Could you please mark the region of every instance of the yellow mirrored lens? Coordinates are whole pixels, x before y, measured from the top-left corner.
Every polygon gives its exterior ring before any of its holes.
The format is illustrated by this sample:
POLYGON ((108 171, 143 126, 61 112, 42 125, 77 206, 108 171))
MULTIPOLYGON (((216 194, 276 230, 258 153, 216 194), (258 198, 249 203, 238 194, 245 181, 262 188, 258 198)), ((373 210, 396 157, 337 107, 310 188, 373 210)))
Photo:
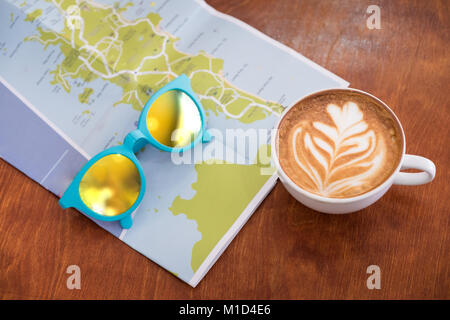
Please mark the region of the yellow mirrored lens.
POLYGON ((162 94, 151 106, 147 115, 147 126, 150 133, 154 139, 165 146, 179 148, 189 145, 196 139, 201 129, 201 118, 200 113, 195 103, 188 95, 181 91, 177 90, 171 90, 162 94))
POLYGON ((116 216, 130 209, 137 199, 141 189, 141 180, 139 172, 135 164, 128 158, 119 154, 112 154, 102 158, 92 165, 87 171, 83 177, 79 185, 79 192, 81 199, 86 206, 98 214, 106 216, 116 216))

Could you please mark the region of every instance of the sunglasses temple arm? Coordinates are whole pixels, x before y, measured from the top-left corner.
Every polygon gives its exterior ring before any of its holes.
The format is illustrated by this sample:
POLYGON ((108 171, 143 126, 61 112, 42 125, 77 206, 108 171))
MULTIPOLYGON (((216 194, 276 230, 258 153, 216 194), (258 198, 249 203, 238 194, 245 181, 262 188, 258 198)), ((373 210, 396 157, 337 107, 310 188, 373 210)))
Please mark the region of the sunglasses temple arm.
POLYGON ((127 216, 120 220, 120 224, 122 228, 127 229, 131 228, 131 227, 133 223, 131 216, 132 215, 127 215, 127 216))
POLYGON ((70 208, 71 206, 68 202, 65 196, 65 194, 63 194, 63 195, 58 202, 59 205, 64 209, 70 208))

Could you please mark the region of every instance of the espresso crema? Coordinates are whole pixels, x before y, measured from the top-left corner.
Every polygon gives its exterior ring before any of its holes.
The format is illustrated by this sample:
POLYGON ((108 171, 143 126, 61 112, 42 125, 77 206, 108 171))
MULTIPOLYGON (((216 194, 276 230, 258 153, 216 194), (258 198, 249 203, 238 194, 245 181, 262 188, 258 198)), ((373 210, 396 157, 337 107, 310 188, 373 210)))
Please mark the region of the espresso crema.
POLYGON ((354 91, 334 90, 305 98, 290 109, 280 123, 277 138, 278 159, 283 170, 293 182, 303 189, 315 194, 330 198, 346 198, 361 195, 375 188, 388 179, 398 166, 401 158, 403 145, 401 130, 392 114, 375 100, 370 97, 354 91))

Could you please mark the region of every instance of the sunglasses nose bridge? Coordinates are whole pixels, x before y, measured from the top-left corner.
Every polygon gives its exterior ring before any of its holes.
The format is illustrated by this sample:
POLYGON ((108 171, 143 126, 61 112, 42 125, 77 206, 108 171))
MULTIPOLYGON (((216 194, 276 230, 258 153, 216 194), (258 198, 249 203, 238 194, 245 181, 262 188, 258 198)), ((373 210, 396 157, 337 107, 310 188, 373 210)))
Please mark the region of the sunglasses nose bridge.
POLYGON ((144 134, 139 130, 135 130, 127 134, 127 135, 124 140, 124 145, 135 153, 137 152, 145 146, 148 142, 148 141, 144 134))

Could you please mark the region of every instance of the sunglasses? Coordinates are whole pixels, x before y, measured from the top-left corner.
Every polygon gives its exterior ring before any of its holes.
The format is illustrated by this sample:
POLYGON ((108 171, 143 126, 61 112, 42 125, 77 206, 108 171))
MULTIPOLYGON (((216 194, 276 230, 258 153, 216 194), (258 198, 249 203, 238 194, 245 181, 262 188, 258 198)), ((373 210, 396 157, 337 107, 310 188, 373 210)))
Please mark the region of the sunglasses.
POLYGON ((122 228, 130 228, 132 224, 131 213, 138 207, 145 193, 145 177, 141 166, 135 154, 146 145, 150 144, 161 150, 169 152, 181 152, 191 148, 200 141, 209 142, 212 138, 207 131, 204 111, 198 99, 191 88, 189 78, 183 74, 160 89, 149 99, 140 115, 137 128, 126 136, 122 145, 109 148, 99 153, 87 162, 77 174, 59 201, 60 206, 64 208, 72 207, 96 219, 106 221, 120 221, 122 228))

